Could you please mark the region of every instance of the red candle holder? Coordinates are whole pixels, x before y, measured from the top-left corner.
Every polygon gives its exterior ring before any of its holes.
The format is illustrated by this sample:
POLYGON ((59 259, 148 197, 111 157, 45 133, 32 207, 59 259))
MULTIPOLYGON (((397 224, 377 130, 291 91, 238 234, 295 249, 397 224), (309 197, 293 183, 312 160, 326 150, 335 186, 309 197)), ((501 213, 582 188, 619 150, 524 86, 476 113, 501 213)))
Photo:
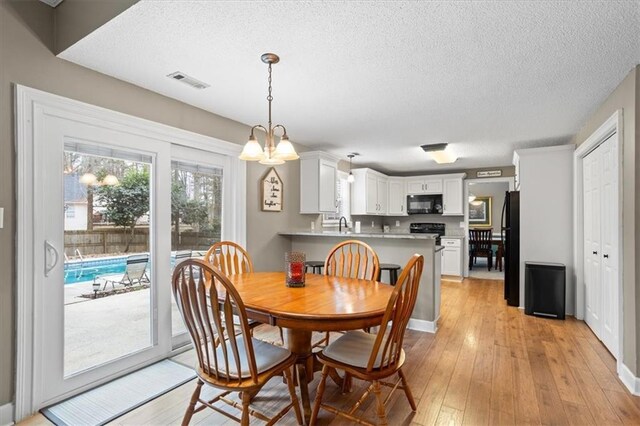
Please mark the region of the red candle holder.
POLYGON ((287 252, 285 255, 285 262, 286 284, 289 287, 305 287, 305 271, 306 267, 305 262, 306 258, 305 253, 299 252, 287 252))

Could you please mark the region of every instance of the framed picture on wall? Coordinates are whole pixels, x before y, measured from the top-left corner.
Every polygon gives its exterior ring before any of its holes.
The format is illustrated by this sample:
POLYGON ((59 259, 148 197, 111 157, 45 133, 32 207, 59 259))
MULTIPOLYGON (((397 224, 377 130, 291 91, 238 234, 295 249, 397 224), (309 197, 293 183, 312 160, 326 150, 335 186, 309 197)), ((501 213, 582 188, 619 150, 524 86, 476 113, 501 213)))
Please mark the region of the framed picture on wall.
POLYGON ((479 196, 469 203, 469 227, 492 227, 492 197, 488 196, 479 196))
POLYGON ((281 212, 283 208, 283 183, 275 168, 271 167, 265 174, 261 180, 261 199, 262 211, 277 212, 281 212))

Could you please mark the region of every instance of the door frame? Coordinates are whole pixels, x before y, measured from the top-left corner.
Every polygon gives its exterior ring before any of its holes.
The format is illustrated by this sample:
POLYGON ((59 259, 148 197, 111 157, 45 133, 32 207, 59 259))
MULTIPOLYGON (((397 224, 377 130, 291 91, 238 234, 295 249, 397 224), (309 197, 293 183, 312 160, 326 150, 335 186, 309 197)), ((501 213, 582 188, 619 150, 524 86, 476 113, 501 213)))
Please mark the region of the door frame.
MULTIPOLYGON (((181 145, 225 155, 230 157, 229 178, 234 184, 234 190, 229 194, 232 205, 230 229, 226 236, 233 239, 242 245, 246 245, 246 163, 237 159, 243 146, 81 102, 20 85, 14 85, 16 172, 16 244, 15 248, 16 286, 16 311, 15 315, 16 339, 15 404, 14 418, 16 422, 34 413, 40 408, 37 391, 38 370, 36 352, 41 350, 39 343, 35 338, 41 317, 36 308, 38 302, 35 284, 35 270, 33 262, 34 244, 34 203, 32 189, 34 185, 33 164, 35 141, 40 131, 36 116, 44 110, 73 117, 77 121, 89 124, 102 126, 176 145, 181 145)), ((157 360, 150 360, 145 363, 97 381, 92 386, 106 382, 157 360)))
POLYGON ((624 328, 623 317, 623 225, 622 215, 623 207, 623 182, 622 178, 623 168, 623 110, 617 110, 574 151, 574 195, 573 199, 574 219, 574 261, 576 277, 576 318, 584 321, 585 311, 584 263, 584 214, 583 177, 583 161, 585 157, 612 136, 616 134, 615 141, 618 156, 618 218, 619 222, 618 235, 618 329, 618 354, 613 354, 617 361, 617 371, 620 376, 622 361, 624 328))
POLYGON ((472 183, 476 184, 487 183, 507 183, 509 192, 515 190, 515 176, 507 176, 505 177, 477 178, 465 179, 464 184, 463 196, 464 208, 464 230, 465 236, 462 249, 463 251, 462 255, 463 259, 463 277, 469 277, 469 250, 468 246, 469 242, 468 240, 469 230, 469 204, 468 200, 469 194, 469 184, 472 183))

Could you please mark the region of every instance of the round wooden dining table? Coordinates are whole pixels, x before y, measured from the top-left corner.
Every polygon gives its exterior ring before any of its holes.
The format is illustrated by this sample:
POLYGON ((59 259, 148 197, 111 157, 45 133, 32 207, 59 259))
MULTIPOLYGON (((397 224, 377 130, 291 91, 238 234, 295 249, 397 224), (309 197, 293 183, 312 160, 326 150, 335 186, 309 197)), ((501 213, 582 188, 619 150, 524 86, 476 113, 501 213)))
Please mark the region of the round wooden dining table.
MULTIPOLYGON (((297 376, 305 419, 308 423, 311 412, 308 385, 312 380, 315 372, 321 369, 312 351, 312 331, 339 331, 360 329, 380 324, 393 289, 390 285, 378 282, 331 276, 311 274, 306 275, 305 287, 293 288, 285 286, 285 274, 281 272, 256 272, 244 274, 232 275, 228 277, 237 290, 245 305, 248 317, 263 323, 281 327, 285 330, 288 349, 297 356, 297 376)), ((342 387, 342 379, 335 370, 330 372, 330 378, 342 387)))

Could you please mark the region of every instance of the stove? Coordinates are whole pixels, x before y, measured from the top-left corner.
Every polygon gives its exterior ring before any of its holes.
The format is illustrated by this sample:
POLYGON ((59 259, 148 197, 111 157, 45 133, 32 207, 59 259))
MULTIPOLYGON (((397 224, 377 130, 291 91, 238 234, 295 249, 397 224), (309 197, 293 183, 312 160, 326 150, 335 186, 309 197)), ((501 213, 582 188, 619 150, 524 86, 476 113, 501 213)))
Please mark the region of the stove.
POLYGON ((411 233, 431 233, 438 234, 438 237, 436 239, 436 245, 440 245, 441 241, 441 237, 445 234, 445 223, 411 223, 409 231, 411 233))

